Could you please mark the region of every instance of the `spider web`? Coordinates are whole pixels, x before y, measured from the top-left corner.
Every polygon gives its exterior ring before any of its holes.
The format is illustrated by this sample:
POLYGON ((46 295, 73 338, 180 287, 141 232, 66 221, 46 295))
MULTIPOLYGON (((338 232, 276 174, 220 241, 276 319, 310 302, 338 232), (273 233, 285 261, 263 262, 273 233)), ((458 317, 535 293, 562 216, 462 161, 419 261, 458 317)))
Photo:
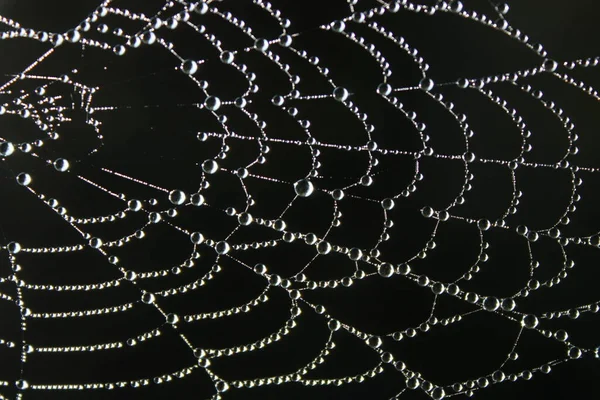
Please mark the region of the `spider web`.
POLYGON ((355 387, 387 375, 385 398, 402 398, 417 390, 434 399, 473 394, 550 374, 562 366, 598 357, 597 343, 581 335, 600 308, 596 291, 580 283, 592 264, 576 260, 579 249, 594 250, 600 246, 597 224, 585 203, 585 181, 594 183, 599 169, 584 159, 576 126, 558 96, 581 96, 595 103, 600 97, 590 82, 600 58, 555 61, 543 47, 508 22, 508 6, 489 4, 482 10, 470 10, 460 2, 341 2, 335 16, 319 26, 298 30, 285 2, 106 1, 74 28, 62 33, 34 30, 4 17, 2 39, 36 55, 26 66, 15 66, 0 88, 2 118, 12 124, 0 138, 6 204, 12 204, 2 221, 3 238, 0 295, 3 324, 0 342, 7 354, 0 389, 19 399, 68 392, 123 394, 190 381, 207 381, 194 395, 218 399, 264 386, 355 387), (420 51, 419 38, 402 31, 408 22, 438 18, 477 27, 524 53, 523 60, 498 60, 497 73, 448 78, 420 51), (477 330, 488 329, 482 364, 467 367, 468 374, 450 371, 457 360, 420 362, 405 346, 426 346, 444 352, 477 330), (258 377, 246 364, 221 366, 316 333, 290 364, 258 377), (148 350, 155 361, 165 351, 177 355, 157 365, 115 368, 103 379, 84 380, 81 369, 105 377, 90 365, 103 357, 114 360, 148 350), (326 368, 345 346, 366 354, 357 369, 326 368), (73 356, 71 375, 53 375, 58 358, 73 356), (383 326, 377 309, 389 307, 384 319, 394 321, 383 326), (528 198, 530 194, 541 203, 559 204, 549 211, 528 198), (214 334, 202 336, 208 323, 218 324, 214 334), (258 335, 251 325, 264 325, 271 331, 258 335), (369 324, 355 316, 360 312, 373 315, 369 324), (441 373, 430 370, 430 363, 445 364, 441 373), (578 291, 577 296, 564 297, 565 289, 578 291), (222 324, 237 318, 237 328, 222 324), (539 146, 550 156, 534 153, 539 146))

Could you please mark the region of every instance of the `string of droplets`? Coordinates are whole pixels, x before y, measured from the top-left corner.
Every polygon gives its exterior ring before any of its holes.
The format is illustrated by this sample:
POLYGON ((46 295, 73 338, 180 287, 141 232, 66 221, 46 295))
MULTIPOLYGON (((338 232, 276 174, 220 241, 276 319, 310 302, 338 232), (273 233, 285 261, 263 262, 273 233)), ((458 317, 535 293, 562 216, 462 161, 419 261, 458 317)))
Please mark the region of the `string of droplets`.
MULTIPOLYGON (((529 380, 537 373, 549 373, 553 366, 598 350, 576 347, 565 330, 552 331, 540 328, 540 319, 578 317, 583 312, 599 312, 599 302, 539 315, 523 314, 517 310, 517 300, 542 287, 558 285, 575 265, 564 248, 571 243, 600 247, 600 236, 565 237, 557 226, 567 224, 581 196, 576 189, 583 183, 579 171, 598 172, 595 168, 573 166, 567 158, 577 153, 575 127, 562 109, 537 89, 519 82, 524 78, 547 73, 599 100, 598 91, 561 71, 598 66, 599 57, 561 63, 549 59, 545 49, 506 21, 507 5, 497 5, 495 19, 463 8, 461 1, 440 1, 433 7, 405 1, 384 2, 367 12, 355 12, 356 0, 349 0, 349 17, 319 27, 334 32, 360 46, 381 67, 382 83, 374 90, 412 123, 422 142, 422 150, 414 152, 382 148, 370 137, 375 128, 353 100, 353 94, 332 80, 329 69, 320 65, 319 59, 294 46, 294 39, 302 33, 287 32, 292 23, 269 3, 259 0, 252 2, 277 21, 283 34, 275 39, 256 38, 247 22, 209 2, 168 1, 154 17, 115 7, 108 0, 73 30, 60 34, 22 28, 19 23, 1 16, 0 21, 10 29, 1 33, 0 39, 26 38, 51 43, 53 47, 0 88, 1 93, 13 96, 15 100, 0 107, 0 114, 16 114, 34 122, 47 138, 15 144, 5 140, 0 143, 0 155, 7 161, 17 150, 40 159, 35 150, 60 139, 61 125, 69 121, 70 107, 62 96, 48 96, 46 90, 56 84, 65 84, 81 96, 81 108, 87 111, 87 123, 94 128, 99 144, 87 154, 94 154, 103 148, 102 113, 116 112, 124 106, 93 106, 94 93, 103 89, 75 81, 75 75, 41 76, 30 73, 60 46, 72 44, 103 49, 124 56, 142 46, 159 46, 179 60, 179 70, 204 92, 206 101, 190 105, 209 112, 220 122, 224 132, 198 132, 199 141, 222 140, 221 150, 215 158, 201 162, 203 175, 198 193, 189 194, 177 189, 167 189, 104 167, 104 172, 154 189, 171 204, 163 211, 146 211, 146 206, 157 206, 162 200, 139 200, 113 191, 82 175, 76 178, 125 202, 121 212, 103 216, 75 217, 59 201, 35 190, 35 177, 25 171, 16 175, 16 182, 58 214, 87 242, 59 247, 31 248, 14 241, 5 245, 14 274, 0 278, 0 282, 14 282, 18 298, 0 292, 0 300, 14 302, 21 310, 22 343, 0 339, 0 344, 21 349, 21 379, 15 382, 0 381, 0 386, 17 385, 19 400, 27 390, 79 390, 145 386, 184 378, 200 368, 214 380, 217 400, 227 389, 298 382, 312 386, 362 382, 393 366, 406 380, 406 389, 420 389, 436 400, 462 393, 473 395, 475 391, 503 381, 529 380), (456 323, 473 313, 483 311, 496 313, 522 326, 511 351, 496 371, 464 382, 439 387, 383 348, 382 338, 356 329, 330 315, 322 305, 312 304, 301 296, 303 291, 324 288, 351 287, 355 281, 377 276, 389 278, 396 274, 434 292, 430 317, 418 326, 387 335, 398 341, 424 334, 431 329, 456 323), (405 39, 372 20, 377 16, 407 11, 424 14, 449 13, 503 32, 526 46, 543 60, 539 67, 493 76, 436 84, 428 76, 429 65, 405 39), (28 355, 34 352, 68 352, 105 351, 136 345, 160 336, 164 329, 173 329, 198 359, 198 363, 162 376, 103 383, 46 385, 28 381, 23 371, 28 355), (419 168, 422 157, 463 161, 465 168, 465 182, 453 202, 443 209, 422 208, 423 217, 437 220, 429 242, 415 257, 399 263, 381 260, 380 244, 393 238, 388 231, 394 224, 390 214, 397 202, 414 194, 424 177, 419 168), (542 283, 533 277, 538 264, 529 246, 530 280, 517 294, 501 299, 461 290, 459 282, 472 279, 488 259, 485 232, 493 228, 516 231, 531 243, 546 235, 559 243, 563 257, 563 268, 555 277, 542 283), (297 326, 297 318, 303 311, 300 304, 324 317, 331 332, 322 350, 310 363, 291 374, 247 380, 227 380, 211 371, 211 359, 258 350, 282 339, 297 326), (306 134, 306 141, 268 137, 263 117, 246 109, 260 89, 255 82, 257 75, 244 64, 236 64, 237 51, 227 50, 216 36, 194 20, 211 13, 245 34, 255 45, 242 51, 258 51, 288 76, 291 91, 272 98, 272 103, 289 114, 306 134), (28 319, 76 318, 123 312, 150 305, 163 315, 166 323, 154 329, 116 342, 66 347, 35 347, 25 340, 28 319), (269 301, 268 293, 279 288, 287 292, 290 298, 289 318, 277 332, 255 342, 224 349, 204 349, 194 346, 178 328, 179 324, 245 313, 269 301), (111 307, 54 313, 37 313, 25 306, 24 291, 97 291, 127 284, 137 287, 140 281, 185 273, 194 268, 203 251, 216 251, 217 261, 210 271, 191 283, 154 293, 140 290, 140 301, 111 307), (513 161, 479 158, 469 150, 469 139, 474 135, 464 114, 434 89, 447 85, 478 91, 511 118, 522 137, 521 153, 513 161), (572 189, 570 202, 561 218, 549 228, 538 232, 524 226, 510 227, 504 220, 516 212, 522 195, 514 171, 522 167, 565 169, 571 173, 572 189), (164 312, 159 299, 201 289, 222 271, 218 259, 227 258, 265 278, 265 289, 259 296, 240 306, 216 312, 185 315, 164 312), (81 252, 89 247, 99 252, 124 276, 110 281, 80 285, 44 285, 27 283, 19 277, 18 254, 81 252), (316 249, 318 256, 334 253, 344 254, 357 266, 354 274, 337 280, 313 281, 304 274, 310 263, 290 279, 269 273, 264 263, 253 267, 234 257, 245 250, 279 246, 299 240, 316 249), (564 156, 555 164, 531 163, 525 157, 532 147, 528 140, 532 135, 520 113, 488 87, 496 83, 513 84, 551 110, 567 132, 569 146, 564 156), (439 225, 453 218, 478 227, 480 240, 479 258, 460 279, 445 284, 426 275, 414 273, 412 267, 436 248, 435 238, 439 225), (203 61, 181 57, 174 45, 161 38, 160 29, 174 30, 185 24, 219 51, 221 62, 243 74, 249 86, 237 99, 224 100, 208 93, 209 83, 195 77, 203 61), (123 266, 110 250, 147 237, 144 229, 153 224, 166 224, 189 236, 195 247, 183 263, 158 271, 138 273, 123 266), (478 162, 503 165, 511 171, 513 199, 498 221, 470 219, 451 214, 452 208, 465 203, 474 176, 468 165, 478 162), (301 118, 302 102, 332 97, 340 103, 363 125, 366 145, 353 146, 319 142, 311 133, 311 121, 301 118), (372 248, 350 248, 327 242, 328 233, 343 222, 337 204, 347 196, 370 202, 380 202, 385 215, 379 240, 372 248), (430 145, 426 127, 415 111, 406 109, 397 95, 411 90, 421 90, 454 117, 465 138, 464 155, 437 154, 430 145), (333 379, 310 379, 305 376, 324 362, 335 347, 335 332, 343 329, 363 341, 382 357, 380 363, 359 375, 333 379), (414 157, 415 169, 411 183, 395 197, 381 200, 360 197, 349 193, 351 187, 373 185, 379 156, 414 157), (292 183, 252 173, 252 166, 268 162, 269 142, 310 149, 313 167, 306 177, 292 183), (318 188, 321 149, 368 153, 369 163, 363 176, 343 188, 328 190, 318 188), (504 364, 519 357, 515 350, 523 329, 531 329, 565 344, 565 357, 516 374, 502 372, 504 364), (312 232, 288 231, 284 216, 298 197, 309 197, 321 189, 334 199, 333 214, 328 230, 320 236, 312 232), (393 88, 387 81, 394 71, 376 45, 351 30, 351 24, 362 24, 410 56, 422 73, 422 80, 412 87, 393 88), (170 222, 181 207, 209 207, 239 221, 238 227, 222 240, 205 237, 203 233, 189 231, 170 222), (252 178, 293 187, 296 196, 276 219, 265 219, 249 213, 254 203, 250 191, 252 178), (203 193, 216 173, 235 174, 247 196, 244 211, 207 204, 203 193), (291 72, 298 68, 282 62, 276 50, 280 45, 312 65, 331 84, 331 92, 317 95, 302 94, 296 87, 302 77, 291 72), (147 223, 135 232, 109 243, 84 231, 84 225, 111 223, 141 212, 147 213, 147 223), (236 170, 227 170, 217 161, 228 157, 229 141, 257 141, 261 151, 253 162, 236 170), (281 233, 281 240, 234 244, 229 239, 240 227, 257 224, 281 233), (439 320, 434 314, 438 296, 452 296, 477 306, 478 310, 439 320), (224 109, 234 106, 241 110, 260 130, 260 138, 242 136, 229 129, 224 109), (133 33, 98 22, 111 14, 142 23, 143 28, 133 33), (25 79, 45 81, 33 94, 10 90, 25 79), (91 40, 87 34, 95 23, 105 40, 91 40)), ((44 161, 59 172, 70 173, 71 161, 61 158, 44 161)))

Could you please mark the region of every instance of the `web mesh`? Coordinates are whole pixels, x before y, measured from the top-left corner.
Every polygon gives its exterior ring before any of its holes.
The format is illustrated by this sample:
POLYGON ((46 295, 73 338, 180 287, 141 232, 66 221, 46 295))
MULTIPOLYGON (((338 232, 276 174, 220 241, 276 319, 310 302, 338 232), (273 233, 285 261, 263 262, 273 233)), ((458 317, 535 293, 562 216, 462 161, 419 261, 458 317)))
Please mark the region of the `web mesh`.
MULTIPOLYGON (((321 25, 298 30, 285 2, 106 1, 76 27, 61 34, 32 29, 4 17, 3 43, 16 44, 12 51, 36 54, 26 66, 7 60, 11 72, 0 88, 2 118, 11 126, 1 133, 3 204, 11 204, 3 217, 2 272, 0 278, 0 304, 3 315, 1 343, 7 355, 0 378, 0 398, 23 398, 80 392, 81 399, 98 392, 118 396, 154 387, 174 388, 179 382, 207 380, 206 391, 193 394, 217 399, 265 386, 326 388, 363 385, 385 374, 386 398, 398 398, 417 390, 434 399, 475 393, 548 374, 556 367, 598 357, 597 340, 572 340, 573 332, 599 332, 590 322, 600 308, 597 290, 572 282, 578 271, 593 268, 575 249, 594 250, 600 243, 592 206, 584 202, 584 181, 594 184, 599 170, 586 160, 575 125, 560 100, 579 95, 594 104, 600 97, 589 82, 600 58, 554 61, 546 50, 508 22, 506 4, 471 11, 460 2, 341 2, 336 15, 321 25), (498 59, 497 73, 468 72, 446 80, 420 51, 419 36, 403 37, 406 24, 432 20, 476 27, 476 32, 502 38, 498 45, 524 53, 517 59, 498 59), (249 367, 221 367, 221 363, 262 352, 293 339, 299 343, 300 357, 278 353, 282 367, 259 377, 249 367), (142 364, 100 373, 89 365, 128 357, 161 360, 163 352, 177 355, 152 367, 142 364), (463 337, 483 359, 459 373, 452 372, 462 353, 447 354, 463 337), (361 355, 358 368, 326 368, 345 345, 361 355), (401 346, 424 346, 435 355, 427 364, 401 346), (210 337, 202 336, 209 323, 218 324, 210 337), (443 372, 430 372, 430 363, 443 363, 443 372), (106 379, 83 379, 85 369, 106 379), (52 374, 60 363, 70 373, 52 374), (257 336, 255 324, 271 330, 257 336), (575 288, 579 296, 564 296, 575 288)), ((460 46, 449 42, 450 56, 439 49, 449 64, 460 46)))

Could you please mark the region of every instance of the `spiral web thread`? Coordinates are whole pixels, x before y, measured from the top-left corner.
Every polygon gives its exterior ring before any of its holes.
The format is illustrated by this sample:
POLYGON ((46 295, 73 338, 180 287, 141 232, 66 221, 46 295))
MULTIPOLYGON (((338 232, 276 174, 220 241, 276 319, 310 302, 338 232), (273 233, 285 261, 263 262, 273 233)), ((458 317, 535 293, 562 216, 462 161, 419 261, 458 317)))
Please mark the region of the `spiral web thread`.
POLYGON ((148 45, 177 59, 177 70, 206 95, 195 107, 202 113, 209 113, 222 127, 222 132, 197 132, 199 141, 222 141, 220 152, 212 159, 200 160, 199 190, 190 194, 176 188, 165 188, 104 167, 102 172, 156 190, 156 199, 135 199, 124 193, 117 193, 83 175, 76 178, 122 201, 122 210, 111 215, 77 216, 37 189, 35 173, 15 171, 15 184, 41 201, 81 235, 82 241, 58 247, 33 248, 9 239, 2 247, 13 268, 12 274, 0 277, 0 283, 14 283, 17 297, 0 292, 0 301, 14 303, 21 312, 22 341, 0 339, 0 344, 21 352, 21 378, 16 381, 0 381, 0 388, 16 386, 19 400, 31 391, 114 390, 160 384, 189 377, 196 369, 208 374, 215 386, 214 399, 226 397, 226 392, 240 388, 295 382, 310 386, 339 385, 367 380, 394 367, 407 386, 393 397, 398 398, 407 390, 422 390, 435 400, 463 393, 470 395, 487 387, 550 372, 552 366, 590 355, 597 357, 597 350, 570 343, 568 332, 542 329, 544 320, 599 312, 598 302, 538 315, 520 313, 517 302, 531 292, 559 285, 575 265, 570 259, 566 247, 569 243, 600 247, 599 236, 567 237, 560 232, 579 200, 578 187, 583 183, 580 172, 597 173, 599 169, 573 165, 568 158, 578 153, 574 125, 560 107, 538 90, 522 82, 523 78, 546 74, 580 89, 583 94, 599 99, 596 89, 569 76, 569 70, 597 67, 600 59, 583 59, 561 63, 552 60, 541 45, 531 44, 526 36, 507 22, 508 6, 496 4, 494 17, 468 10, 458 1, 425 5, 404 1, 384 2, 365 12, 355 12, 358 1, 349 1, 347 17, 319 27, 355 43, 381 67, 381 84, 373 91, 396 109, 399 117, 411 122, 423 145, 420 151, 405 151, 382 148, 370 136, 377 129, 360 110, 360 99, 329 77, 336 74, 293 43, 302 33, 289 33, 290 20, 267 1, 255 0, 252 5, 263 10, 281 26, 281 37, 267 38, 254 37, 250 21, 220 9, 228 3, 168 1, 156 15, 149 16, 114 6, 107 0, 76 28, 62 34, 30 30, 5 17, 1 39, 25 38, 49 43, 50 49, 0 87, 0 91, 13 99, 0 107, 1 114, 14 114, 34 122, 43 138, 31 142, 13 143, 1 137, 0 149, 4 165, 10 166, 12 158, 29 157, 40 159, 57 173, 71 174, 76 160, 45 159, 40 151, 61 139, 61 126, 68 122, 72 107, 63 97, 50 95, 54 88, 79 93, 87 124, 95 130, 99 144, 88 156, 103 150, 103 115, 120 111, 120 106, 95 106, 94 97, 103 88, 77 81, 77 75, 37 76, 35 70, 61 46, 95 47, 106 51, 110 57, 127 56, 148 45), (393 277, 409 281, 435 294, 429 319, 419 326, 385 335, 398 342, 458 323, 473 312, 495 313, 522 327, 514 342, 514 351, 523 330, 532 330, 564 344, 564 356, 518 373, 503 373, 504 364, 517 357, 513 351, 496 370, 452 385, 438 385, 405 364, 400 356, 387 351, 381 336, 361 331, 328 314, 326 309, 303 298, 303 292, 317 289, 350 290, 355 281, 393 277), (440 84, 428 78, 429 65, 393 27, 375 23, 377 16, 408 12, 425 14, 448 13, 505 33, 541 57, 539 67, 476 79, 468 78, 440 84), (165 330, 175 330, 198 362, 167 374, 132 380, 49 385, 28 381, 25 367, 30 353, 103 352, 150 342, 165 330), (562 269, 554 278, 541 282, 535 278, 536 265, 530 248, 530 280, 513 297, 497 298, 463 290, 460 285, 476 276, 487 258, 485 235, 488 230, 510 230, 529 243, 547 236, 558 243, 564 256, 562 269), (394 209, 417 190, 425 177, 419 170, 420 160, 428 157, 464 162, 464 182, 454 201, 444 209, 421 208, 422 217, 436 221, 429 241, 423 250, 408 260, 387 260, 378 249, 381 243, 395 240, 389 231, 394 224, 394 209), (143 280, 156 280, 193 269, 197 258, 208 252, 216 253, 216 259, 230 259, 264 279, 266 289, 260 296, 231 309, 187 315, 164 311, 160 299, 201 289, 223 270, 218 264, 193 282, 152 294, 138 287, 143 280), (329 338, 313 361, 293 373, 247 380, 230 380, 211 371, 211 360, 247 352, 258 351, 282 339, 293 330, 302 311, 315 311, 330 328, 329 338), (37 347, 27 340, 26 326, 30 319, 71 319, 126 312, 137 307, 152 307, 164 316, 164 324, 136 337, 125 337, 120 341, 69 347, 37 347), (178 328, 197 320, 226 318, 234 314, 247 313, 269 300, 268 293, 277 290, 290 294, 289 318, 279 330, 258 341, 224 349, 202 349, 190 341, 178 328), (468 149, 472 133, 467 117, 435 90, 447 84, 479 93, 509 116, 522 135, 521 155, 511 160, 480 159, 468 149), (522 194, 515 172, 519 168, 561 169, 570 172, 572 185, 571 199, 561 218, 546 229, 536 231, 523 226, 510 226, 504 220, 516 212, 522 194), (121 271, 122 277, 109 281, 77 285, 30 284, 19 277, 21 254, 78 252, 91 247, 106 258, 106 267, 121 271), (414 273, 414 265, 434 250, 437 228, 452 219, 478 227, 480 239, 479 260, 454 282, 440 282, 427 275, 414 273), (569 142, 566 154, 555 164, 532 163, 526 160, 531 133, 519 112, 494 92, 493 85, 513 85, 548 108, 561 123, 569 142), (240 260, 245 251, 286 245, 297 241, 315 249, 315 258, 340 253, 356 268, 350 275, 330 281, 313 281, 305 275, 310 263, 294 276, 287 277, 269 273, 265 264, 249 265, 240 260), (246 52, 258 52, 288 76, 291 89, 272 98, 272 104, 282 109, 306 134, 306 140, 290 140, 267 136, 268 115, 255 114, 251 102, 260 89, 254 82, 258 72, 235 60, 239 54, 246 52), (134 266, 122 264, 112 250, 149 237, 143 230, 152 224, 165 224, 189 237, 194 249, 182 265, 150 272, 134 272, 134 266), (218 50, 223 67, 238 71, 247 80, 247 90, 234 99, 221 99, 210 93, 210 83, 197 77, 204 60, 190 60, 160 35, 166 30, 176 30, 182 27, 193 28, 198 37, 218 50), (464 218, 453 213, 453 208, 465 202, 473 177, 469 167, 474 163, 496 164, 505 167, 512 177, 512 201, 498 220, 464 218), (139 293, 139 301, 106 308, 43 313, 27 307, 28 294, 37 291, 105 291, 120 285, 132 285, 139 293), (465 154, 451 155, 437 154, 429 144, 426 125, 400 102, 403 91, 421 91, 453 117, 463 133, 465 154), (379 238, 373 247, 349 248, 342 243, 328 242, 328 235, 344 223, 337 205, 347 197, 381 204, 383 215, 379 238), (303 104, 314 101, 331 101, 344 107, 348 118, 356 119, 363 127, 364 145, 354 146, 320 142, 313 134, 310 121, 302 119, 303 104), (381 357, 380 363, 355 376, 330 379, 310 379, 307 373, 325 363, 335 347, 336 332, 344 330, 361 340, 381 357), (378 157, 414 159, 413 181, 393 198, 377 199, 352 194, 352 188, 373 186, 377 173, 378 157), (253 167, 269 162, 269 143, 277 143, 312 154, 312 169, 293 183, 253 173, 253 167), (370 161, 363 175, 344 187, 326 188, 319 184, 321 164, 328 163, 319 150, 325 148, 349 153, 367 153, 370 161), (393 87, 387 83, 393 72, 377 45, 352 32, 355 26, 363 26, 411 57, 423 76, 413 87, 393 87), (298 201, 309 201, 320 191, 332 199, 332 216, 326 232, 302 232, 287 229, 286 214, 298 201), (192 207, 207 207, 239 222, 227 237, 208 237, 200 231, 190 231, 171 221, 180 210, 192 207), (252 189, 254 180, 270 181, 278 191, 293 198, 276 219, 266 219, 253 213, 252 189), (209 205, 202 194, 211 184, 218 189, 220 173, 235 176, 247 197, 242 211, 221 204, 209 205), (146 222, 136 232, 109 242, 86 232, 87 224, 106 224, 142 213, 147 214, 146 222), (302 94, 296 87, 302 77, 302 68, 280 62, 278 52, 286 50, 330 82, 331 91, 319 94, 302 94), (203 17, 212 14, 248 37, 255 46, 232 51, 202 25, 203 17), (261 147, 253 162, 232 169, 220 166, 232 147, 245 145, 252 140, 261 147), (437 298, 448 295, 477 307, 475 311, 441 319, 434 316, 437 298), (278 233, 280 239, 253 243, 237 243, 229 238, 239 229, 255 224, 278 233), (231 131, 224 116, 232 108, 238 109, 261 131, 261 137, 250 137, 231 131), (137 23, 140 30, 130 32, 105 26, 102 19, 112 15, 137 23), (36 93, 17 90, 21 81, 38 80, 36 93), (147 211, 147 207, 163 205, 161 211, 147 211), (94 31, 101 39, 88 39, 94 31))

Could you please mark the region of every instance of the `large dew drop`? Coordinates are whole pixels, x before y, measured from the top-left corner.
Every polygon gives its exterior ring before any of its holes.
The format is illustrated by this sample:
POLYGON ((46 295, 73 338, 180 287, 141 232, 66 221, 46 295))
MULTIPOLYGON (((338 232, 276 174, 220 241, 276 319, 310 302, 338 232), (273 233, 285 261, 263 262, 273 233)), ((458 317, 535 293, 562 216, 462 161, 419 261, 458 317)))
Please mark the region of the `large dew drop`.
POLYGON ((312 182, 310 180, 306 179, 301 179, 294 184, 294 189, 297 195, 301 197, 309 197, 314 191, 314 186, 312 182))

